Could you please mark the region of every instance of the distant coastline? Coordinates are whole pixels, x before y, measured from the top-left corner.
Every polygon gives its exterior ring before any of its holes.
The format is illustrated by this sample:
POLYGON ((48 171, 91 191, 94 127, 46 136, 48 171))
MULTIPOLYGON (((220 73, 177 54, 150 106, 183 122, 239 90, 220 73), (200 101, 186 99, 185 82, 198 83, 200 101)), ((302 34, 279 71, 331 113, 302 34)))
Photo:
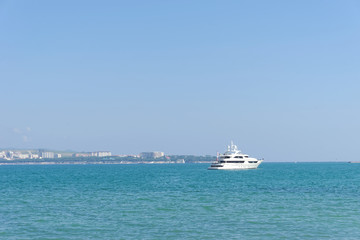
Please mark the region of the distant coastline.
POLYGON ((156 158, 148 156, 149 157, 127 156, 120 156, 92 157, 68 157, 56 158, 28 159, 24 159, 8 160, 0 159, 0 165, 74 165, 97 164, 174 164, 197 163, 209 163, 213 162, 217 158, 214 156, 205 156, 183 155, 170 155, 168 156, 156 157, 156 158))
POLYGON ((138 154, 118 155, 114 155, 109 151, 81 152, 74 152, 58 151, 43 149, 28 149, 24 150, 16 149, 2 149, 0 152, 0 165, 37 165, 78 164, 171 164, 175 163, 179 164, 186 163, 209 163, 215 160, 215 156, 174 155, 167 155, 163 152, 158 151, 150 152, 142 152, 138 154))

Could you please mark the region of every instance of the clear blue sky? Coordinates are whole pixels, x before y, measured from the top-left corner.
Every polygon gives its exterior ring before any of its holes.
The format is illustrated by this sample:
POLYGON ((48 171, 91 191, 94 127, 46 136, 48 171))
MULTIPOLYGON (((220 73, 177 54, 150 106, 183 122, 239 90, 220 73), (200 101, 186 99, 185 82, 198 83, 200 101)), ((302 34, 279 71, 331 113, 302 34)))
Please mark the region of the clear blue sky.
POLYGON ((0 1, 0 148, 42 148, 83 151, 109 150, 116 154, 138 153, 142 151, 163 151, 168 154, 214 154, 223 151, 231 139, 246 153, 270 161, 338 161, 359 160, 360 124, 360 1, 237 1, 11 1, 0 1))

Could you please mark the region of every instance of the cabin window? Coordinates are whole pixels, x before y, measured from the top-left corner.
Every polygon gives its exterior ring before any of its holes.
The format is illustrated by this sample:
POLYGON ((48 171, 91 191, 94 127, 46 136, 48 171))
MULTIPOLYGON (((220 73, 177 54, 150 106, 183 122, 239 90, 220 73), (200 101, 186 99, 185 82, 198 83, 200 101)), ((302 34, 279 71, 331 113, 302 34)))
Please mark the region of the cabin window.
POLYGON ((220 161, 220 163, 244 163, 244 161, 220 161))
POLYGON ((257 161, 249 161, 249 163, 257 163, 257 161))
POLYGON ((245 156, 245 158, 248 158, 248 156, 245 156))
POLYGON ((236 156, 233 158, 243 158, 243 156, 236 156))

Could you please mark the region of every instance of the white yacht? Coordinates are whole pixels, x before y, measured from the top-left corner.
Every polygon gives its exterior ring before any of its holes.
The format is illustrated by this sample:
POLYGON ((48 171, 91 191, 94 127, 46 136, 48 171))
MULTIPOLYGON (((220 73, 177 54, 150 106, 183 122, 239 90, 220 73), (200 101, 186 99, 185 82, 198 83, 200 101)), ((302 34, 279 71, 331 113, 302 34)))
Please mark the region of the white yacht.
POLYGON ((216 170, 220 169, 225 170, 248 169, 256 169, 263 161, 263 160, 252 158, 238 150, 237 146, 233 144, 232 140, 230 146, 229 144, 227 151, 223 154, 217 155, 217 159, 216 162, 212 163, 210 167, 207 169, 212 170, 216 170))

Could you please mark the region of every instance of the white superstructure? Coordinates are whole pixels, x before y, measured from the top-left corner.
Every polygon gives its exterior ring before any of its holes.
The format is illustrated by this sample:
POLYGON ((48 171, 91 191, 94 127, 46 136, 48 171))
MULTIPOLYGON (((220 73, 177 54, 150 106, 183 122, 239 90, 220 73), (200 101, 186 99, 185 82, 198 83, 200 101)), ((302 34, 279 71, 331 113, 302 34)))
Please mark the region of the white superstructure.
POLYGON ((260 165, 263 160, 255 159, 257 158, 252 158, 238 150, 237 146, 233 144, 232 140, 230 146, 229 144, 227 151, 223 154, 218 155, 217 158, 216 162, 212 163, 210 167, 207 169, 212 170, 216 170, 221 169, 225 170, 234 169, 255 169, 260 165))

